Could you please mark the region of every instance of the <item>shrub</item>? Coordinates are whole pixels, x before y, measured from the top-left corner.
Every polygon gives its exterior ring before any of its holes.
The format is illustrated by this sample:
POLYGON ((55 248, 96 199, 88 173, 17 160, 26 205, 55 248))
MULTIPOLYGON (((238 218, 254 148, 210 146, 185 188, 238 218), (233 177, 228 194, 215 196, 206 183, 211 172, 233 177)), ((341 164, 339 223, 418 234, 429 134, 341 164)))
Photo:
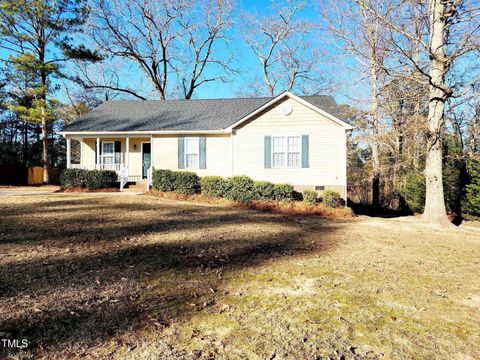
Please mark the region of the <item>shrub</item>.
POLYGON ((288 184, 274 184, 273 193, 274 191, 274 197, 273 195, 274 200, 281 201, 289 201, 293 200, 294 189, 292 185, 288 184))
POLYGON ((65 169, 60 176, 60 183, 63 188, 86 188, 92 190, 98 189, 111 188, 115 186, 118 179, 116 172, 111 170, 95 170, 73 169, 65 169))
POLYGON ((464 199, 464 212, 469 215, 476 216, 476 217, 480 216, 480 158, 471 161, 469 165, 469 170, 470 180, 466 187, 466 191, 464 199))
POLYGON ((60 184, 62 188, 80 188, 85 187, 85 178, 86 170, 76 169, 66 169, 61 173, 60 178, 60 184))
POLYGON ((255 181, 253 184, 254 199, 265 200, 273 200, 275 197, 275 191, 274 193, 275 186, 273 183, 266 181, 255 181))
POLYGON ((312 205, 316 203, 317 199, 317 192, 313 190, 307 190, 309 189, 302 191, 302 198, 304 202, 310 205, 312 205))
POLYGON ((199 192, 200 186, 199 178, 196 173, 192 172, 181 171, 179 172, 173 172, 174 176, 174 182, 173 187, 174 187, 173 191, 180 194, 187 195, 192 195, 199 192))
POLYGON ((174 172, 170 170, 165 170, 159 169, 153 171, 152 178, 152 187, 159 191, 165 192, 174 191, 175 185, 175 176, 174 172))
POLYGON ((191 172, 187 172, 183 171, 177 172, 169 170, 158 169, 153 171, 152 178, 152 187, 158 191, 167 192, 175 192, 181 194, 188 195, 192 195, 198 192, 200 187, 199 182, 199 177, 195 173, 191 172))
POLYGON ((341 203, 342 200, 340 194, 337 192, 329 190, 325 190, 327 191, 324 191, 323 196, 322 195, 323 202, 326 206, 334 208, 338 207, 341 203))
POLYGON ((206 176, 201 178, 201 190, 202 194, 209 196, 217 197, 221 197, 225 196, 226 191, 227 187, 227 181, 223 178, 219 176, 206 176))
POLYGON ((112 170, 87 170, 86 182, 85 185, 87 189, 93 190, 98 189, 111 188, 115 186, 115 184, 118 180, 118 176, 116 172, 112 170))
POLYGON ((425 185, 425 177, 422 175, 416 175, 412 173, 406 176, 405 183, 400 192, 402 196, 404 196, 406 202, 409 208, 414 212, 423 212, 425 201, 425 194, 426 190, 425 185))
POLYGON ((254 199, 254 195, 253 186, 254 183, 252 179, 247 176, 232 176, 227 179, 227 186, 226 190, 225 197, 230 200, 245 202, 248 202, 254 199))

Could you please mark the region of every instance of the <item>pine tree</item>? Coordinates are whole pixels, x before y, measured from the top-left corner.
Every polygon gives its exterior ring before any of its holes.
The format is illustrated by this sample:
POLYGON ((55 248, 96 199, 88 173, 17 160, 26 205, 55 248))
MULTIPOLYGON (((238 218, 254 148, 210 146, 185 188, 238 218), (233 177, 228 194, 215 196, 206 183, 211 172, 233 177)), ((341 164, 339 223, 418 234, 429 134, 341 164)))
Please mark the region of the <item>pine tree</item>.
POLYGON ((51 117, 52 94, 55 89, 54 82, 56 78, 67 76, 62 72, 62 65, 73 58, 88 61, 95 61, 100 60, 100 56, 81 45, 75 46, 72 35, 80 31, 87 18, 89 9, 85 0, 0 0, 0 45, 9 55, 8 59, 2 59, 13 67, 16 71, 31 75, 36 79, 34 87, 30 88, 30 93, 34 99, 30 108, 12 108, 11 110, 18 111, 24 120, 41 123, 43 141, 42 142, 42 159, 44 170, 44 182, 49 184, 49 169, 50 165, 48 149, 48 129, 47 124, 51 117))

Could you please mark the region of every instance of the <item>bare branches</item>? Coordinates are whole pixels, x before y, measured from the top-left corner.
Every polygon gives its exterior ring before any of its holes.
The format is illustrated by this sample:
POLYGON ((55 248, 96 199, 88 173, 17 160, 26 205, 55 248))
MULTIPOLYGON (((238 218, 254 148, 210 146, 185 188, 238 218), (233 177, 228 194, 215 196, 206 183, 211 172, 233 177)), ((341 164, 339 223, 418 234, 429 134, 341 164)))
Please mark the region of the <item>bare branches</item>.
POLYGON ((318 51, 309 40, 314 26, 306 21, 298 18, 298 14, 304 9, 304 2, 296 0, 287 0, 284 7, 278 6, 273 9, 274 14, 269 17, 261 17, 257 14, 243 12, 242 17, 242 37, 260 62, 263 81, 269 95, 273 96, 283 90, 291 90, 298 86, 305 86, 305 82, 320 83, 321 78, 315 70, 319 62, 318 51))
POLYGON ((227 60, 214 57, 215 46, 217 42, 226 40, 225 32, 231 24, 230 17, 232 5, 230 0, 217 1, 214 7, 208 1, 192 2, 185 0, 109 0, 95 0, 95 16, 91 24, 91 31, 99 47, 113 56, 131 60, 137 64, 158 94, 161 99, 165 99, 171 90, 170 81, 182 85, 185 99, 191 98, 196 88, 207 82, 225 79, 221 76, 202 81, 206 67, 217 66, 222 70, 229 70, 227 60))

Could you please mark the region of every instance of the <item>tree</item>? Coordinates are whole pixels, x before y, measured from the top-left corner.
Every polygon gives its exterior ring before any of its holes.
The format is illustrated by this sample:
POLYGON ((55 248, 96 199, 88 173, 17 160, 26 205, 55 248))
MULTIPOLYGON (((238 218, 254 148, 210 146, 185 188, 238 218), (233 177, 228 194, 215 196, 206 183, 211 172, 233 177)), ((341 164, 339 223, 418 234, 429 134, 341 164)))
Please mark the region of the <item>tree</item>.
POLYGON ((304 9, 305 5, 303 1, 295 0, 287 0, 281 5, 273 5, 273 15, 264 18, 257 13, 251 13, 243 12, 242 17, 242 38, 249 47, 259 62, 266 91, 272 97, 285 90, 291 91, 296 88, 301 93, 304 87, 311 93, 318 93, 322 88, 323 78, 319 75, 318 68, 320 55, 319 50, 308 40, 314 28, 311 23, 299 17, 299 13, 304 9))
POLYGON ((372 170, 372 206, 378 210, 380 203, 380 121, 379 96, 381 89, 381 79, 384 74, 384 63, 388 53, 388 47, 386 30, 381 21, 368 9, 373 9, 377 12, 384 12, 383 1, 379 0, 361 0, 352 3, 348 1, 339 1, 334 4, 323 2, 323 16, 328 25, 330 31, 339 41, 343 49, 347 52, 360 64, 362 71, 368 73, 370 93, 369 101, 370 107, 368 123, 370 134, 367 139, 371 148, 372 170))
MULTIPOLYGON (((389 40, 399 57, 398 63, 386 65, 386 70, 390 75, 410 78, 428 84, 429 89, 428 104, 427 127, 425 132, 426 144, 425 174, 426 180, 426 192, 425 209, 423 215, 423 220, 439 225, 449 225, 445 207, 442 156, 446 104, 449 99, 461 93, 461 88, 469 85, 469 81, 461 77, 455 76, 453 69, 460 59, 479 49, 478 36, 480 27, 479 16, 480 6, 473 1, 457 0, 429 0, 425 2, 393 1, 384 2, 390 11, 382 12, 371 6, 367 7, 368 11, 378 19, 389 32, 389 40), (404 72, 406 67, 415 71, 416 77, 411 76, 411 71, 404 72), (419 47, 418 51, 410 51, 414 47, 419 47)), ((361 0, 355 0, 358 4, 361 0)))
MULTIPOLYGON (((184 99, 190 99, 197 88, 208 82, 226 80, 222 75, 206 77, 206 68, 219 67, 221 71, 230 70, 227 59, 216 56, 216 44, 226 41, 226 33, 231 23, 230 17, 232 6, 231 0, 220 0, 213 3, 206 1, 191 2, 186 0, 95 0, 91 29, 92 36, 100 50, 108 54, 134 62, 149 81, 160 99, 166 99, 176 89, 181 89, 184 99), (171 77, 174 81, 172 88, 171 77)), ((140 99, 145 99, 145 96, 131 90, 117 88, 115 90, 124 91, 140 99)), ((106 85, 96 84, 97 89, 106 85)))
POLYGON ((42 159, 44 170, 44 182, 49 183, 49 172, 50 164, 48 146, 48 129, 47 125, 51 112, 49 105, 52 103, 51 95, 54 90, 53 77, 62 77, 61 67, 62 63, 74 58, 94 61, 99 60, 99 56, 80 45, 76 46, 70 35, 79 31, 88 14, 88 7, 85 0, 20 0, 16 1, 0 0, 0 47, 6 50, 9 55, 8 59, 2 59, 14 67, 18 72, 31 74, 35 79, 35 83, 29 91, 34 100, 28 109, 18 108, 24 119, 41 122, 42 131, 42 159))

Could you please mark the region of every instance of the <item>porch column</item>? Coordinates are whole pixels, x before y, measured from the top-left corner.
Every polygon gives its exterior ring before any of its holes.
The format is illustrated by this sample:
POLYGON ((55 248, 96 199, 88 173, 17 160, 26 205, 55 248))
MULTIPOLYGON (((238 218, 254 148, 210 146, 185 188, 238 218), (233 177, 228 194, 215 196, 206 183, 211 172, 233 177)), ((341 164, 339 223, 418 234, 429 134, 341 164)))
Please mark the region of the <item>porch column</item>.
POLYGON ((150 144, 150 152, 151 150, 150 157, 150 167, 151 165, 153 169, 153 134, 151 135, 150 144))
POLYGON ((126 144, 125 161, 125 166, 129 167, 129 137, 126 137, 126 144))
POLYGON ((67 168, 68 170, 71 166, 71 139, 72 138, 68 137, 66 139, 66 154, 67 168))
POLYGON ((97 164, 96 169, 100 168, 100 155, 101 151, 100 144, 100 138, 97 137, 96 140, 97 156, 96 162, 97 164))

